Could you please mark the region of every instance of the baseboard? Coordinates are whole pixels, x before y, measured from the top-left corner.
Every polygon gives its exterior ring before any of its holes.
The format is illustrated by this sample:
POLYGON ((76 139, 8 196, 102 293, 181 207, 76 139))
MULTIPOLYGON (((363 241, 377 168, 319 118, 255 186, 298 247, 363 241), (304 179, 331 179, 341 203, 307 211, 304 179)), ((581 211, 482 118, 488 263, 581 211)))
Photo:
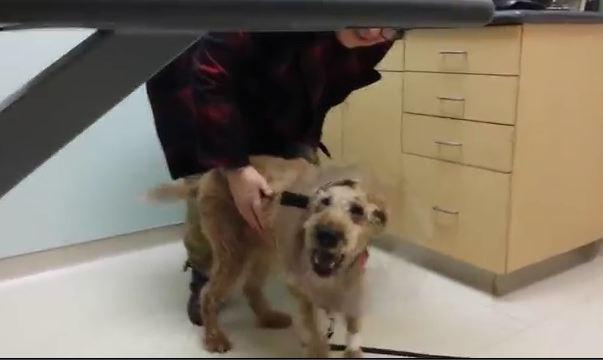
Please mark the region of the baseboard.
MULTIPOLYGON (((376 240, 375 245, 408 261, 477 289, 496 295, 501 296, 586 262, 601 254, 600 240, 569 252, 527 267, 507 275, 498 275, 454 259, 395 237, 384 237, 376 240)), ((4 259, 0 259, 0 281, 18 278, 91 261, 106 257, 175 242, 181 241, 182 225, 178 224, 88 242, 4 259)))
POLYGON ((535 264, 529 266, 509 274, 503 275, 493 273, 451 258, 431 250, 395 237, 382 237, 375 242, 376 246, 388 252, 401 257, 408 261, 464 284, 497 296, 502 296, 589 261, 600 254, 600 241, 595 242, 535 264))
POLYGON ((18 278, 95 260, 106 257, 165 244, 180 241, 183 226, 179 224, 150 229, 128 234, 48 250, 6 258, 0 260, 0 281, 18 278))
POLYGON ((591 243, 535 264, 526 267, 506 275, 500 275, 496 276, 493 286, 493 293, 501 296, 539 281, 571 269, 594 259, 599 253, 600 245, 601 241, 596 241, 591 243))

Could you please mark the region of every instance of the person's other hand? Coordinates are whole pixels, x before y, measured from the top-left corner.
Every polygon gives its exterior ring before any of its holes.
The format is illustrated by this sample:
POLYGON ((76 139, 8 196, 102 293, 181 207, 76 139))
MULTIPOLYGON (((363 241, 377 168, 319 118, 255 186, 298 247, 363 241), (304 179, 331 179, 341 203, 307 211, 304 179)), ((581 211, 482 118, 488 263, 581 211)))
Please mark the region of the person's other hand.
POLYGON ((253 166, 246 166, 241 168, 232 170, 227 170, 225 173, 235 204, 238 210, 247 223, 256 231, 261 232, 264 228, 262 208, 262 197, 268 197, 272 196, 273 192, 266 180, 253 166))
POLYGON ((379 28, 370 28, 366 29, 347 29, 339 31, 336 34, 337 38, 345 47, 350 48, 370 46, 383 42, 393 40, 396 35, 396 31, 394 29, 386 28, 385 29, 379 28))

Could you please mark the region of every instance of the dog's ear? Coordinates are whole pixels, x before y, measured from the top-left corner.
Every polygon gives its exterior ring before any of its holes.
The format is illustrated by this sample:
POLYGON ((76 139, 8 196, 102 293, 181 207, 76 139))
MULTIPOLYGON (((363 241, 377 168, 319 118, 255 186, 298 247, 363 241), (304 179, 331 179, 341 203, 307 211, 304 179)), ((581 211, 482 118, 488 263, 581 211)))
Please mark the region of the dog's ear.
POLYGON ((384 227, 388 224, 389 216, 388 211, 386 208, 386 201, 382 198, 373 194, 369 194, 368 197, 370 204, 368 217, 370 222, 375 225, 380 227, 384 227))
POLYGON ((356 188, 359 182, 359 180, 349 178, 351 179, 343 179, 335 180, 327 182, 319 187, 316 191, 318 195, 323 195, 324 192, 328 189, 334 187, 348 187, 354 189, 356 188))
POLYGON ((388 220, 388 216, 385 210, 382 209, 378 207, 373 208, 369 216, 369 220, 374 224, 378 226, 385 227, 387 224, 388 220))

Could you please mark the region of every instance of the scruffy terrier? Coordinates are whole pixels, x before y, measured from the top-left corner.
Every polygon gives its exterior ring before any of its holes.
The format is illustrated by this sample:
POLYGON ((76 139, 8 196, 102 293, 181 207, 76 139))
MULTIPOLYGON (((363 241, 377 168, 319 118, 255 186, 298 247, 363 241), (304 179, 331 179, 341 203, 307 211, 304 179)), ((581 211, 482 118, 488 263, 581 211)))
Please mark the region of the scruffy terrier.
POLYGON ((260 156, 251 158, 251 163, 267 180, 276 195, 264 201, 265 232, 261 235, 250 228, 237 211, 224 174, 217 169, 208 172, 194 182, 180 181, 160 186, 149 193, 151 198, 162 201, 184 199, 193 196, 198 203, 202 230, 211 243, 212 259, 208 281, 201 294, 201 311, 205 326, 204 342, 207 350, 213 352, 226 352, 233 347, 218 322, 219 305, 230 292, 241 276, 245 276, 243 290, 260 326, 270 328, 284 328, 291 325, 291 316, 273 309, 263 294, 263 287, 273 262, 278 264, 291 292, 299 302, 299 326, 303 333, 302 341, 307 347, 307 355, 311 357, 329 357, 329 348, 327 336, 318 328, 317 311, 321 309, 333 314, 340 314, 346 321, 347 332, 346 357, 362 357, 359 334, 363 307, 363 282, 364 264, 368 255, 367 248, 371 240, 383 232, 387 222, 385 204, 378 196, 373 182, 349 168, 320 168, 302 159, 287 160, 275 157, 260 156))

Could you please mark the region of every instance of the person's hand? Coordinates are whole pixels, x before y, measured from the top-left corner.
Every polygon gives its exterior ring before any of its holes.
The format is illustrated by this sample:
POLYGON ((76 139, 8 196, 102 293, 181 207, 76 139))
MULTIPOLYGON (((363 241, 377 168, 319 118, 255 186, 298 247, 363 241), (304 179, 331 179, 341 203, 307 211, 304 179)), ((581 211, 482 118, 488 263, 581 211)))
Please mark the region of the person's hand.
POLYGON ((232 170, 227 170, 225 173, 236 207, 242 216, 249 225, 258 232, 262 232, 264 228, 262 208, 262 197, 268 197, 272 196, 273 192, 266 180, 253 166, 246 166, 241 168, 232 170))
POLYGON ((383 42, 393 40, 396 35, 396 31, 394 29, 386 28, 385 29, 379 28, 369 28, 367 29, 347 29, 339 31, 336 34, 337 39, 341 42, 341 44, 348 48, 371 46, 383 42))

